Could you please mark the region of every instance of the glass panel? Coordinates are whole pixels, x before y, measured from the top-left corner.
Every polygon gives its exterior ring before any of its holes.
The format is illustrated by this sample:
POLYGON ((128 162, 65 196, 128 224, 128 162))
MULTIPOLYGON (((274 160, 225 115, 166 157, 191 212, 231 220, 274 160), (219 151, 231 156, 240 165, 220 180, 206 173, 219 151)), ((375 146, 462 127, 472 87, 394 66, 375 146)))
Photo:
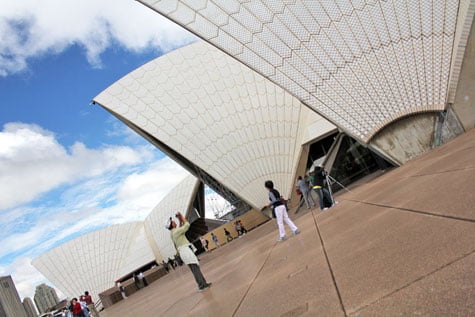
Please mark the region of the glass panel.
MULTIPOLYGON (((375 154, 350 137, 348 136, 344 136, 336 157, 336 159, 330 172, 330 176, 343 185, 346 186, 376 171, 385 164, 377 163, 379 162, 375 158, 375 154)), ((343 189, 335 182, 331 187, 334 192, 343 189)))

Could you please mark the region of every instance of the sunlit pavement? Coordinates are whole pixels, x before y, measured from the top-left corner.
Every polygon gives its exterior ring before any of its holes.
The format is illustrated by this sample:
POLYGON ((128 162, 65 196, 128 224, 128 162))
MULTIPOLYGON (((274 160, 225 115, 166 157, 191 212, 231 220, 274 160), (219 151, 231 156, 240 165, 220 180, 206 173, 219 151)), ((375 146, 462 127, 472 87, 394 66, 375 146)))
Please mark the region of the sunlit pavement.
POLYGON ((278 233, 275 221, 271 221, 224 246, 200 257, 203 273, 212 286, 209 290, 199 293, 189 268, 183 266, 101 313, 102 317, 123 316, 384 316, 424 315, 429 316, 475 316, 475 129, 451 142, 397 169, 391 171, 338 197, 339 204, 325 212, 316 209, 300 211, 294 221, 303 233, 293 237, 287 227, 289 240, 277 243, 278 233))

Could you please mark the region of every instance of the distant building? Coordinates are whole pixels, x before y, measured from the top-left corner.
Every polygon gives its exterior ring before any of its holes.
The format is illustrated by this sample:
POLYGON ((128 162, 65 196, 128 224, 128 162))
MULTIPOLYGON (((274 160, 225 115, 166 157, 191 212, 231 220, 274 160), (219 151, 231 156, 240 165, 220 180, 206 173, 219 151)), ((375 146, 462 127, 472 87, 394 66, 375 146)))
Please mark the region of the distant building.
POLYGON ((50 308, 54 307, 55 305, 59 303, 59 299, 56 293, 55 289, 43 283, 37 286, 35 291, 34 300, 38 309, 41 314, 44 313, 48 312, 50 308))
POLYGON ((23 300, 23 305, 28 317, 36 317, 38 316, 38 312, 36 307, 33 301, 30 297, 25 297, 23 300))
POLYGON ((22 304, 14 283, 11 276, 4 276, 0 278, 0 316, 8 316, 23 317, 27 317, 26 312, 22 304))

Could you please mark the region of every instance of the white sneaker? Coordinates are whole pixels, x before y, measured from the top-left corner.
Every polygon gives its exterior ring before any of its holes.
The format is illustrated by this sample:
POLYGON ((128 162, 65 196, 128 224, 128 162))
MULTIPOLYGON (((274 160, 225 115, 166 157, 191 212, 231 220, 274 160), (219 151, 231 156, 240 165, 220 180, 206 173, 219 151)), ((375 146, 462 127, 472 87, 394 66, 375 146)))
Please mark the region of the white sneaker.
POLYGON ((276 241, 281 242, 286 240, 286 239, 285 235, 284 237, 281 237, 276 241))

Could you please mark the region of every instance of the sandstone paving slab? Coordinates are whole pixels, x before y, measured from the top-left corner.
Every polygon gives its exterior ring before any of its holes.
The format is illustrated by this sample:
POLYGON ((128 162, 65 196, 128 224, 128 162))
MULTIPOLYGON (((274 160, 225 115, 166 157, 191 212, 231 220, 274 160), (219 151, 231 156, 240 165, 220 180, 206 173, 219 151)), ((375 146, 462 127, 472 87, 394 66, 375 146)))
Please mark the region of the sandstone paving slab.
POLYGON ((475 175, 475 168, 473 169, 453 171, 454 172, 414 177, 407 179, 397 179, 391 184, 386 184, 386 186, 377 186, 373 184, 368 184, 366 192, 360 195, 348 196, 350 200, 360 201, 378 205, 419 211, 446 216, 457 217, 475 220, 475 175))
POLYGON ((475 253, 471 254, 433 273, 386 297, 356 312, 353 316, 467 316, 475 316, 475 253))
POLYGON ((455 151, 452 151, 442 157, 432 160, 429 162, 424 162, 424 166, 420 168, 411 175, 413 176, 424 175, 428 175, 438 173, 442 173, 461 170, 474 169, 475 167, 475 146, 470 147, 455 151))
MULTIPOLYGON (((229 316, 233 315, 254 279, 259 273, 274 245, 276 234, 273 229, 270 233, 263 235, 258 239, 247 239, 249 234, 238 240, 242 243, 242 247, 233 243, 229 245, 228 250, 223 250, 219 257, 214 259, 209 270, 213 285, 210 290, 203 292, 203 299, 188 312, 193 316, 229 316)), ((272 223, 267 226, 273 228, 272 223)))
POLYGON ((242 237, 224 246, 201 257, 201 269, 206 279, 214 284, 211 288, 203 292, 198 292, 196 284, 190 271, 186 266, 179 267, 149 286, 135 293, 126 300, 120 302, 105 310, 101 316, 130 316, 134 317, 149 316, 185 316, 201 305, 207 305, 207 311, 215 311, 217 316, 231 314, 239 302, 252 278, 257 272, 274 242, 274 224, 268 223, 242 237), (239 265, 245 258, 244 265, 239 265), (251 241, 252 248, 248 247, 251 241))
POLYGON ((400 199, 394 195, 391 205, 398 207, 428 212, 435 214, 457 217, 468 219, 475 220, 475 168, 473 169, 456 171, 449 173, 440 174, 417 177, 411 182, 407 184, 407 191, 415 193, 410 200, 400 199))
MULTIPOLYGON (((440 173, 436 172, 432 174, 422 175, 417 175, 407 178, 392 178, 390 174, 384 175, 368 184, 362 187, 357 191, 343 195, 338 199, 366 202, 372 204, 408 209, 437 214, 475 220, 475 190, 475 168, 453 170, 440 173)), ((475 165, 475 147, 473 150, 473 165, 475 165)), ((461 161, 453 159, 454 163, 461 161)))
POLYGON ((329 258, 347 313, 365 316, 390 315, 397 310, 408 315, 420 312, 427 315, 445 315, 447 311, 462 315, 472 311, 454 308, 473 306, 455 286, 459 285, 470 295, 473 291, 473 269, 473 257, 462 257, 474 250, 475 233, 474 222, 431 216, 396 208, 402 208, 472 219, 474 201, 470 191, 474 187, 472 161, 475 133, 468 133, 443 146, 379 177, 349 193, 338 193, 339 204, 325 212, 303 210, 293 217, 303 233, 282 243, 274 242, 278 236, 275 219, 252 231, 247 235, 201 257, 202 270, 206 278, 213 283, 212 289, 199 293, 188 267, 181 267, 101 313, 102 317, 121 316, 328 316, 339 316, 343 313, 316 229, 313 216, 317 219, 329 258), (438 187, 445 184, 444 191, 438 187))
POLYGON ((316 229, 312 213, 296 219, 296 223, 303 232, 283 242, 276 243, 260 274, 256 278, 235 316, 344 316, 330 273, 316 229))
POLYGON ((179 268, 155 282, 133 294, 126 299, 115 304, 101 313, 102 317, 122 316, 126 317, 157 316, 169 316, 175 312, 179 304, 182 312, 190 309, 199 301, 201 296, 196 290, 196 286, 190 283, 189 269, 184 266, 179 268))
POLYGON ((466 254, 475 250, 475 224, 470 222, 398 211, 391 209, 345 201, 317 217, 328 255, 347 313, 353 313, 404 286, 466 254))

